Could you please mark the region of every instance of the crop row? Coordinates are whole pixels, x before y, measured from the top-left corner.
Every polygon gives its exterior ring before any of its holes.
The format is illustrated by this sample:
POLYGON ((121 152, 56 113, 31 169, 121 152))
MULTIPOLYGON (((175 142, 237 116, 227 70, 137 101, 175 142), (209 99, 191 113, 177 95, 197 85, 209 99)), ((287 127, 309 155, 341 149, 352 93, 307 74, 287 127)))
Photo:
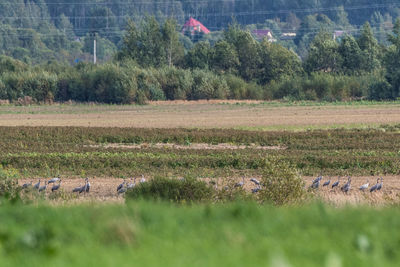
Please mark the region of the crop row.
POLYGON ((302 132, 277 131, 271 132, 235 130, 231 129, 161 129, 127 128, 98 128, 76 127, 0 127, 0 153, 11 152, 65 152, 72 151, 77 152, 92 151, 97 150, 83 145, 114 143, 131 144, 154 143, 169 143, 187 145, 194 143, 218 144, 222 143, 269 146, 283 146, 290 150, 330 150, 334 151, 351 150, 382 150, 400 152, 400 141, 399 126, 383 129, 370 129, 360 130, 356 129, 318 130, 302 132))
POLYGON ((261 153, 253 149, 249 149, 234 151, 224 150, 220 151, 194 150, 149 149, 148 151, 137 151, 119 151, 87 152, 79 153, 75 152, 59 153, 55 152, 49 153, 28 152, 0 154, 0 162, 5 168, 11 167, 19 170, 24 176, 65 174, 78 175, 84 174, 91 175, 103 175, 118 176, 137 175, 142 173, 154 175, 180 175, 191 174, 201 176, 228 176, 236 174, 256 175, 260 173, 265 163, 265 159, 272 156, 290 162, 295 166, 305 175, 311 175, 321 173, 335 175, 347 174, 351 175, 360 174, 366 175, 373 174, 400 174, 400 159, 398 155, 386 155, 379 153, 373 156, 360 155, 358 151, 335 154, 331 154, 327 151, 273 151, 261 153))

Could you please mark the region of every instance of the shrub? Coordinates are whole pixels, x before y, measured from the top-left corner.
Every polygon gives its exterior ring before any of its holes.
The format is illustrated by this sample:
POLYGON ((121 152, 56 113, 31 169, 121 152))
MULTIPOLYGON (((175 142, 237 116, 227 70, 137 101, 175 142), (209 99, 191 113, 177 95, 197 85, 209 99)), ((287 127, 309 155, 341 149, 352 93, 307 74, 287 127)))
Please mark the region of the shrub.
POLYGON ((162 178, 157 177, 145 183, 141 183, 127 192, 126 195, 127 200, 132 199, 159 200, 169 201, 181 203, 182 202, 194 202, 205 201, 211 199, 213 195, 213 189, 204 182, 191 178, 186 178, 183 180, 162 178))
POLYGON ((157 74, 158 81, 162 89, 165 94, 166 99, 171 100, 183 99, 187 99, 187 95, 190 93, 193 83, 193 78, 191 74, 191 71, 187 70, 178 69, 174 67, 167 67, 169 68, 164 68, 157 71, 156 76, 157 74))
POLYGON ((263 171, 262 184, 264 184, 259 194, 259 198, 261 202, 270 202, 277 205, 283 205, 285 204, 296 203, 304 199, 306 192, 304 188, 304 182, 300 176, 295 168, 288 163, 284 161, 280 161, 276 158, 265 159, 265 167, 263 171))
POLYGON ((191 94, 190 99, 194 100, 205 99, 227 99, 229 89, 225 79, 214 74, 210 72, 201 70, 193 70, 193 77, 194 81, 191 94))
POLYGON ((5 169, 0 165, 0 201, 2 200, 1 199, 14 200, 19 198, 19 193, 20 191, 16 178, 18 178, 18 173, 16 170, 12 169, 5 169))
POLYGON ((369 86, 368 91, 368 98, 372 100, 384 100, 393 99, 393 93, 392 86, 385 80, 379 80, 374 82, 369 86))

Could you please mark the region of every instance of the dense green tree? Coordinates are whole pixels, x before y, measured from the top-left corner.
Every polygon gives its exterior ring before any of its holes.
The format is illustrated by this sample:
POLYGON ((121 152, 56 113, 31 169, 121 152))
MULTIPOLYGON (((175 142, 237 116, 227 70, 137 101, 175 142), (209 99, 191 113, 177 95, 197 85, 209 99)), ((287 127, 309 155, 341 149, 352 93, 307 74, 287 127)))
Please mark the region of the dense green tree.
POLYGON ((183 45, 179 40, 179 36, 177 30, 177 25, 175 20, 171 19, 167 19, 164 24, 162 28, 162 36, 165 49, 166 57, 168 66, 172 66, 177 64, 177 63, 181 62, 184 56, 184 49, 183 45))
POLYGON ((380 65, 380 60, 381 56, 380 49, 378 42, 375 38, 369 23, 367 21, 363 26, 361 30, 360 36, 358 37, 357 42, 360 48, 363 52, 364 61, 363 64, 363 69, 370 71, 380 68, 381 64, 380 65))
POLYGON ((251 80, 258 77, 260 61, 260 54, 259 56, 260 45, 253 37, 250 32, 241 30, 237 23, 229 27, 227 31, 225 31, 224 36, 226 41, 234 46, 237 52, 239 59, 238 73, 242 77, 247 80, 251 80))
POLYGON ((314 39, 311 44, 308 53, 307 57, 304 64, 307 72, 319 71, 328 72, 335 72, 339 70, 341 65, 342 59, 339 53, 339 46, 337 42, 332 38, 332 34, 324 31, 321 31, 314 39))
POLYGON ((236 72, 237 68, 239 64, 239 60, 237 52, 234 47, 234 46, 230 44, 226 41, 224 40, 220 40, 222 41, 217 42, 214 47, 212 61, 213 68, 219 71, 224 72, 236 72))
POLYGON ((338 50, 341 57, 343 59, 341 68, 344 73, 351 74, 363 70, 368 67, 363 65, 365 64, 364 60, 364 55, 354 37, 347 34, 341 41, 338 50))
POLYGON ((201 69, 208 69, 212 58, 212 51, 209 42, 199 42, 195 44, 195 45, 187 54, 185 57, 185 63, 186 67, 194 69, 198 68, 201 69))
POLYGON ((283 76, 292 76, 301 74, 302 70, 301 62, 296 54, 280 45, 275 43, 271 43, 265 40, 261 44, 261 48, 260 55, 261 59, 260 70, 260 76, 259 80, 263 85, 272 80, 279 80, 283 76))
POLYGON ((386 69, 387 75, 386 74, 387 80, 391 85, 391 90, 390 98, 395 98, 399 96, 400 88, 400 19, 397 19, 393 29, 393 33, 388 35, 388 40, 392 45, 386 55, 385 60, 386 69))

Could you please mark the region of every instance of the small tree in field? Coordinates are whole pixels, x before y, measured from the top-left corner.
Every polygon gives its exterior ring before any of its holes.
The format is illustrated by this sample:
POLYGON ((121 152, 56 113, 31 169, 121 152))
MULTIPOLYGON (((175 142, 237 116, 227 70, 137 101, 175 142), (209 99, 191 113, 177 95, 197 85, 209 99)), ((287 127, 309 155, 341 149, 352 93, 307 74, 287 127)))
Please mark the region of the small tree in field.
POLYGON ((269 202, 277 205, 281 205, 299 202, 304 199, 306 192, 304 186, 304 182, 298 173, 296 169, 287 162, 279 160, 275 158, 265 159, 265 167, 263 172, 262 183, 264 185, 259 195, 261 202, 269 202))

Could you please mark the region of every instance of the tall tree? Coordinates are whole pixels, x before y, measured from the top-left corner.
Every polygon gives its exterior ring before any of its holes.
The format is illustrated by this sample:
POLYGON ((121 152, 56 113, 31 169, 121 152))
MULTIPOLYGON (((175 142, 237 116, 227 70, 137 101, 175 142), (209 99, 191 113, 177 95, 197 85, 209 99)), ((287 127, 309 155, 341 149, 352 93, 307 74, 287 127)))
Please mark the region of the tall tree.
POLYGON ((354 74, 354 73, 368 68, 369 67, 364 65, 365 63, 363 59, 363 54, 357 42, 354 37, 350 35, 346 35, 341 41, 340 45, 338 49, 339 52, 343 61, 341 67, 344 72, 348 74, 354 74))
POLYGON ((374 36, 370 23, 366 22, 361 29, 361 33, 357 40, 358 45, 363 52, 363 56, 364 60, 363 65, 365 70, 370 71, 380 68, 381 64, 380 61, 381 55, 380 48, 378 42, 374 36))
POLYGON ((399 96, 400 90, 400 19, 397 19, 393 29, 393 33, 388 35, 388 40, 392 45, 389 49, 385 57, 386 75, 388 81, 392 87, 391 98, 395 99, 395 98, 399 96))
POLYGON ((179 40, 179 36, 177 30, 177 25, 175 20, 171 19, 167 19, 164 24, 162 28, 162 34, 165 51, 167 58, 167 63, 170 67, 175 64, 181 61, 184 55, 184 49, 182 44, 179 40))
POLYGON ((311 44, 308 53, 305 63, 305 70, 308 72, 317 71, 330 72, 334 72, 338 71, 341 65, 342 58, 338 50, 339 46, 337 42, 333 38, 331 34, 322 30, 314 39, 311 44))

